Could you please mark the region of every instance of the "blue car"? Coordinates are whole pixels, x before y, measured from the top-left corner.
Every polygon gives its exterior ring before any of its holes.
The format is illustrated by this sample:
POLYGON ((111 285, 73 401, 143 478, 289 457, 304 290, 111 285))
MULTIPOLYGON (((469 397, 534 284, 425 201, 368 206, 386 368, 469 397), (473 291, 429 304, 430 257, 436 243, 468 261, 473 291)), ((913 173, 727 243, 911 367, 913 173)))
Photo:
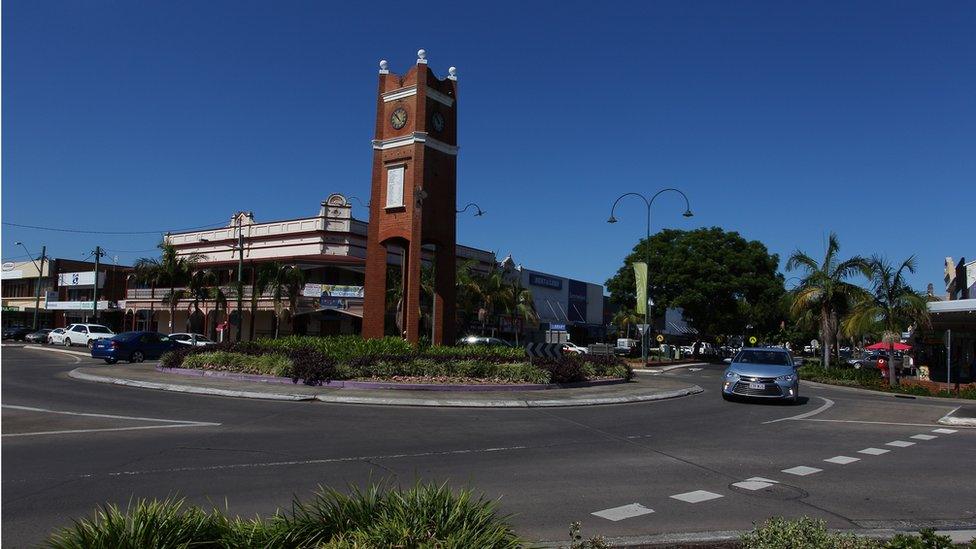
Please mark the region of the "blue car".
POLYGON ((120 360, 125 360, 131 363, 141 362, 146 359, 157 359, 163 354, 173 349, 176 344, 167 335, 155 332, 141 331, 120 333, 110 338, 95 340, 90 354, 94 358, 100 358, 109 364, 114 364, 120 360))
POLYGON ((725 359, 729 364, 723 375, 722 397, 728 401, 736 397, 744 397, 786 400, 795 404, 799 398, 798 389, 799 379, 794 359, 787 350, 779 348, 744 348, 731 359, 725 359))

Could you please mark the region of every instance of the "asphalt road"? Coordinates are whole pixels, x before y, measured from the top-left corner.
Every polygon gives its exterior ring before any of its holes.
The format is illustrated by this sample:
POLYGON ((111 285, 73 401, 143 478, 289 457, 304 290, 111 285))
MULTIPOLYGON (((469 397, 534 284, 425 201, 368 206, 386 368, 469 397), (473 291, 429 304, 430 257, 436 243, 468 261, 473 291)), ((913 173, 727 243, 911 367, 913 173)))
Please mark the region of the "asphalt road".
POLYGON ((582 520, 585 533, 621 536, 742 529, 773 515, 822 517, 836 528, 976 527, 976 430, 957 427, 939 433, 936 421, 957 406, 954 402, 903 399, 833 388, 801 386, 801 405, 723 402, 718 391, 720 366, 655 374, 684 379, 707 388, 703 394, 666 401, 622 405, 550 409, 477 409, 382 407, 263 401, 190 395, 82 382, 68 378, 66 372, 91 360, 80 357, 6 347, 2 350, 2 540, 8 548, 35 545, 54 529, 90 513, 98 503, 111 502, 124 506, 133 497, 185 496, 194 503, 211 503, 241 515, 269 514, 320 485, 342 487, 382 480, 407 485, 421 479, 474 489, 499 500, 520 533, 535 540, 566 540, 569 523, 582 520), (859 452, 871 448, 888 451, 875 455, 859 452), (753 481, 736 485, 756 476, 776 482, 753 481))

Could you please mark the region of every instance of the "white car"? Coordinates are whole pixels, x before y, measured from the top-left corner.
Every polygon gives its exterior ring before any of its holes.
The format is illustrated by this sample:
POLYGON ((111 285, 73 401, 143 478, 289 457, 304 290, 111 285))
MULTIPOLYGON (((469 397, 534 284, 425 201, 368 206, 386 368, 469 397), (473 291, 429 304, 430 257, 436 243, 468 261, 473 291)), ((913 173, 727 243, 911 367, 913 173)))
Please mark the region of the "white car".
POLYGON ((563 349, 565 353, 568 353, 580 355, 588 353, 588 348, 579 346, 571 342, 564 342, 563 345, 563 349))
POLYGON ((194 345, 193 341, 194 335, 196 338, 196 346, 209 346, 217 343, 200 334, 186 333, 175 333, 168 336, 170 339, 179 344, 190 346, 194 345))
POLYGON ((47 339, 47 343, 54 345, 62 345, 65 335, 65 328, 56 328, 49 333, 47 339))
POLYGON ((96 339, 109 338, 116 334, 104 325, 92 324, 71 324, 66 328, 63 335, 62 344, 67 347, 74 345, 84 345, 91 349, 96 339))

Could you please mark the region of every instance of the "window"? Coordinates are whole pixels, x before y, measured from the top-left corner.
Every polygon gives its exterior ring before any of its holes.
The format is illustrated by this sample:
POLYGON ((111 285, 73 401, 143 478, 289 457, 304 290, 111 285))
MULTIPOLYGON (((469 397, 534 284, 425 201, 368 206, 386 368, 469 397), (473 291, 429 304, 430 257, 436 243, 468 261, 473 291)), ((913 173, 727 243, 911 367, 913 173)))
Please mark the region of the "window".
POLYGON ((738 363, 745 363, 788 366, 791 365, 788 354, 783 352, 775 351, 747 350, 739 353, 735 360, 738 363))
POLYGON ((92 333, 111 333, 110 331, 107 327, 98 325, 92 325, 90 328, 92 333))
POLYGON ((71 331, 79 333, 87 333, 88 331, 86 327, 82 326, 78 325, 80 326, 75 326, 71 331))
POLYGON ((403 200, 404 177, 405 165, 398 165, 387 168, 387 177, 386 208, 402 207, 404 205, 403 200))

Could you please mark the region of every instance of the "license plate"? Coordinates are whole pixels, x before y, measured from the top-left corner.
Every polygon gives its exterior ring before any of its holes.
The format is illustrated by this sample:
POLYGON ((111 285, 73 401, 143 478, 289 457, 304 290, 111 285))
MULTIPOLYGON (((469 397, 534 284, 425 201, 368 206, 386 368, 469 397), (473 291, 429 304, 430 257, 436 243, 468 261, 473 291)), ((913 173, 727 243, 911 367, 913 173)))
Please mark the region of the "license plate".
POLYGON ((756 389, 760 390, 765 389, 765 384, 763 383, 749 383, 749 388, 752 389, 756 389))

